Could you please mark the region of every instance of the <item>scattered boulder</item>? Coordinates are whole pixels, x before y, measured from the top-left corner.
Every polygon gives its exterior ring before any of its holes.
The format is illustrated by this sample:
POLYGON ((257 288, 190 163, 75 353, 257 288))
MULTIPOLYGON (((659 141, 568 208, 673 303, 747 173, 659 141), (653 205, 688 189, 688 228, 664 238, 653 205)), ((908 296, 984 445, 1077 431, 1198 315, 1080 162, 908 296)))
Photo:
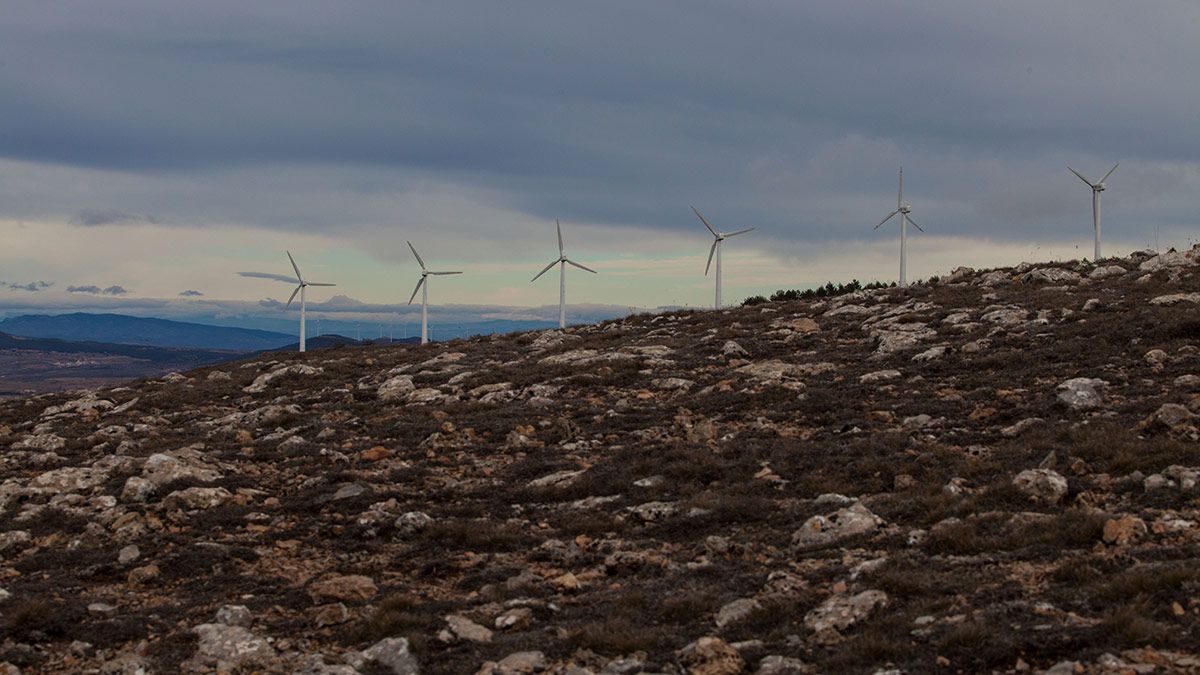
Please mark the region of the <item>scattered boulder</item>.
POLYGON ((223 670, 259 665, 266 665, 275 654, 275 650, 265 639, 258 636, 241 626, 230 626, 217 623, 198 625, 191 630, 199 639, 194 661, 223 670))
POLYGON ((395 375, 384 382, 377 388, 377 395, 381 401, 389 402, 405 400, 407 396, 416 389, 411 376, 403 375, 395 375))
POLYGON ((1148 433, 1173 433, 1183 435, 1195 435, 1197 431, 1194 423, 1198 416, 1185 406, 1178 404, 1163 404, 1153 413, 1139 423, 1138 428, 1148 433))
POLYGON ((1169 294, 1155 297, 1150 300, 1149 304, 1157 306, 1169 306, 1184 303, 1196 304, 1200 302, 1200 293, 1187 293, 1169 294))
POLYGON ((448 627, 439 634, 439 638, 446 642, 450 642, 456 639, 482 643, 491 642, 493 637, 493 631, 461 615, 452 615, 444 617, 448 627))
POLYGON ((1148 529, 1146 524, 1142 519, 1131 515, 1125 515, 1118 518, 1111 519, 1105 522, 1103 533, 1103 539, 1105 543, 1113 544, 1119 546, 1124 546, 1134 542, 1146 535, 1148 529))
POLYGON ((419 675, 420 669, 415 656, 411 653, 408 639, 392 637, 381 640, 362 652, 362 656, 365 661, 376 663, 390 669, 393 675, 419 675))
POLYGON ((857 502, 852 505, 824 516, 812 516, 792 535, 792 543, 797 546, 803 548, 827 545, 852 536, 874 532, 884 521, 865 506, 857 502))
POLYGON ((878 590, 867 590, 854 595, 835 594, 805 615, 804 620, 805 626, 814 633, 816 641, 826 644, 840 641, 842 631, 868 618, 872 613, 888 604, 889 598, 885 592, 878 590))
POLYGON ((231 501, 233 496, 228 490, 218 487, 193 487, 169 493, 162 501, 164 507, 172 509, 193 510, 202 510, 216 507, 231 501))
POLYGON ((730 602, 721 607, 717 614, 715 621, 717 629, 722 629, 726 627, 745 620, 758 611, 762 609, 762 605, 757 600, 749 598, 741 598, 730 602))
POLYGON ((872 384, 901 378, 901 373, 897 370, 891 369, 872 372, 860 376, 859 381, 863 384, 872 384))
POLYGON ((680 660, 688 670, 689 675, 737 675, 743 672, 745 663, 739 652, 722 639, 710 636, 706 636, 688 644, 678 652, 680 660))
POLYGON ((340 601, 365 601, 375 596, 378 591, 377 586, 371 578, 363 575, 346 575, 332 577, 312 583, 307 591, 316 603, 325 600, 340 601))
POLYGON ((1048 504, 1058 504, 1068 492, 1068 482, 1061 474, 1049 469, 1031 469, 1020 472, 1013 480, 1014 485, 1033 500, 1048 504))
POLYGON ((1105 402, 1101 392, 1109 385, 1106 381, 1100 379, 1079 377, 1067 380, 1058 385, 1057 399, 1071 409, 1080 411, 1091 410, 1099 407, 1105 402))

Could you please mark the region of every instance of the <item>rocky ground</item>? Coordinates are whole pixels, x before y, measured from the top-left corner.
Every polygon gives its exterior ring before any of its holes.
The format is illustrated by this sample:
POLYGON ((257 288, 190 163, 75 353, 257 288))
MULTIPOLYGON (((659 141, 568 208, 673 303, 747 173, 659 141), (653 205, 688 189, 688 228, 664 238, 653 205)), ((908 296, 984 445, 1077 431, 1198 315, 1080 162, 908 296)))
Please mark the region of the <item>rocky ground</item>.
POLYGON ((1200 672, 1200 347, 1200 250, 1078 264, 1031 265, 984 272, 961 269, 935 283, 860 292, 817 302, 774 303, 725 311, 646 315, 571 330, 478 338, 435 345, 277 354, 111 389, 0 402, 0 650, 1 672, 602 673, 1052 672, 1061 673, 1200 672))

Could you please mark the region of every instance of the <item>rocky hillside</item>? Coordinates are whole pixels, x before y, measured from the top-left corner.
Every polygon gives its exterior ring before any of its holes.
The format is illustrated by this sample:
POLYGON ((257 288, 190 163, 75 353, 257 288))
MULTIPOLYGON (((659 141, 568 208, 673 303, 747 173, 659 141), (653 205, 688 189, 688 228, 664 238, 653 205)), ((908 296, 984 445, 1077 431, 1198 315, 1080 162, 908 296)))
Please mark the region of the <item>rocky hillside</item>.
POLYGON ((112 389, 7 401, 0 409, 0 662, 0 672, 542 673, 694 673, 973 672, 1138 673, 1200 671, 1200 275, 1200 251, 1075 264, 1033 265, 983 272, 961 269, 933 284, 723 311, 640 316, 576 329, 473 339, 421 347, 387 346, 262 357, 112 389))

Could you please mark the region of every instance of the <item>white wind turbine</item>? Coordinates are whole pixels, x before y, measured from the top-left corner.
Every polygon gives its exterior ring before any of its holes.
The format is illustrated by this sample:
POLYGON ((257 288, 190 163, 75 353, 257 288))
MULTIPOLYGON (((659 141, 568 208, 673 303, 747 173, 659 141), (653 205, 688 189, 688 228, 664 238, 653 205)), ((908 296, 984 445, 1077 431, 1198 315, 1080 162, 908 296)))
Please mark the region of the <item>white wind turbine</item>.
POLYGON ((298 284, 284 307, 288 309, 298 293, 300 297, 300 315, 299 352, 306 352, 306 303, 305 290, 307 286, 330 287, 337 285, 329 283, 305 282, 297 265, 289 252, 286 253, 296 274, 296 278, 270 273, 246 272, 239 273, 242 277, 263 278, 298 284))
POLYGON ((897 202, 897 209, 891 213, 875 226, 876 230, 897 214, 901 215, 900 235, 900 261, 899 286, 904 288, 907 284, 906 267, 906 248, 907 230, 906 225, 910 223, 920 231, 925 232, 916 222, 911 219, 911 205, 903 202, 903 171, 901 166, 899 173, 899 186, 897 202))
POLYGON ((1118 162, 1097 183, 1093 183, 1087 178, 1072 168, 1068 166, 1069 170, 1091 187, 1093 194, 1093 214, 1095 238, 1094 249, 1094 260, 1098 262, 1101 258, 1101 201, 1100 196, 1102 192, 1106 190, 1106 181, 1116 169, 1119 164, 1118 162))
POLYGON ((566 257, 564 247, 561 231, 561 225, 556 218, 556 225, 560 255, 558 259, 550 263, 533 278, 531 282, 535 281, 552 268, 556 264, 560 266, 560 292, 559 315, 559 329, 565 328, 565 266, 569 264, 591 273, 596 274, 597 272, 566 257))
POLYGON ((411 243, 406 241, 413 253, 421 268, 421 277, 413 292, 407 304, 411 305, 418 291, 422 291, 421 316, 421 340, 420 344, 424 345, 428 343, 427 311, 428 289, 427 276, 432 275, 449 275, 462 274, 462 271, 429 271, 411 243))
POLYGON ((720 232, 713 227, 696 208, 692 206, 693 211, 715 238, 711 248, 706 266, 705 275, 707 276, 715 254, 716 260, 715 283, 715 298, 714 309, 720 309, 722 304, 721 244, 726 238, 750 232, 756 228, 752 227, 728 233, 720 232))

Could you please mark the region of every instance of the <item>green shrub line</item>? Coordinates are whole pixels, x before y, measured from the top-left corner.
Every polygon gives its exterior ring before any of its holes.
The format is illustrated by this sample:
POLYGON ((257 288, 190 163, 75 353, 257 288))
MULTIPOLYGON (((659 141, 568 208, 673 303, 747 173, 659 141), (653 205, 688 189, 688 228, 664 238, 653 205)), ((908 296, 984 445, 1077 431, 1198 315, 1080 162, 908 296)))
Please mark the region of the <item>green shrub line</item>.
MULTIPOLYGON (((796 289, 781 289, 774 292, 769 298, 762 295, 752 296, 743 301, 742 306, 752 306, 772 302, 780 302, 800 300, 809 300, 837 296, 865 289, 869 290, 896 287, 896 282, 887 283, 876 281, 864 285, 856 279, 846 283, 838 283, 828 282, 824 285, 802 290, 796 289)), ((938 277, 932 277, 930 281, 936 281, 938 277)))

